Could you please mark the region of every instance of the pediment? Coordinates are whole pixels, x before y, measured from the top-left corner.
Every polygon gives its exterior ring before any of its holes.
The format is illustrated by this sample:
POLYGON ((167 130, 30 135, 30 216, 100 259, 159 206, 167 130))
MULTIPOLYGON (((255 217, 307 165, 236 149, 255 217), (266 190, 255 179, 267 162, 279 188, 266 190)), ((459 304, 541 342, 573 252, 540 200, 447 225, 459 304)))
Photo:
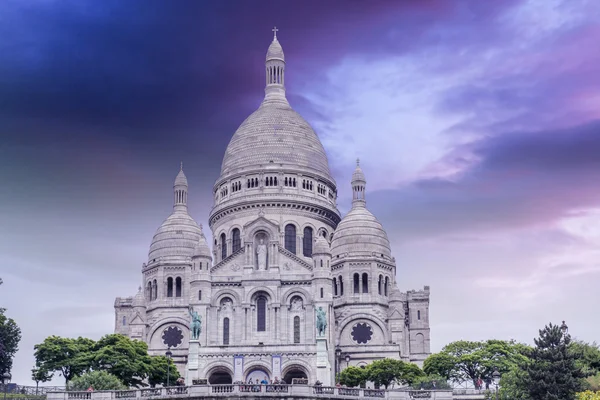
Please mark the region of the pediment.
POLYGON ((238 273, 242 275, 243 267, 245 264, 245 252, 243 248, 238 251, 220 262, 211 268, 210 272, 217 275, 224 274, 229 275, 238 273))
POLYGON ((402 313, 396 308, 394 308, 389 314, 389 318, 402 318, 404 317, 403 313, 402 313))
POLYGON ((260 214, 257 218, 249 222, 243 226, 243 230, 246 241, 252 241, 256 233, 263 230, 269 233, 271 240, 277 240, 279 233, 279 225, 261 215, 260 214))
POLYGON ((282 274, 307 273, 312 271, 312 265, 308 263, 279 245, 279 266, 281 275, 282 274))
POLYGON ((134 325, 145 324, 139 313, 136 313, 135 317, 131 320, 129 324, 132 325, 134 325))

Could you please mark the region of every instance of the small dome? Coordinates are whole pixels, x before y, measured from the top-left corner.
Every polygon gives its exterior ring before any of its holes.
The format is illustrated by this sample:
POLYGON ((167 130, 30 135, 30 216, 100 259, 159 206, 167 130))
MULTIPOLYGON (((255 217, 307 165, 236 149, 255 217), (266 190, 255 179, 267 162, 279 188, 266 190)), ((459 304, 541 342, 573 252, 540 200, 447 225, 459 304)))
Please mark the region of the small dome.
POLYGON ((188 186, 188 182, 186 177, 182 169, 181 168, 177 176, 176 177, 174 184, 174 186, 188 186))
POLYGON ((313 250, 313 255, 322 254, 330 254, 331 252, 329 244, 326 239, 319 235, 320 236, 317 236, 313 250))
POLYGON ((357 159, 357 165, 352 175, 352 180, 351 182, 353 186, 357 183, 366 183, 366 178, 359 164, 359 162, 357 159))
POLYGON ((266 61, 272 60, 274 59, 278 59, 282 61, 285 61, 284 55, 282 47, 278 41, 276 37, 275 37, 269 47, 267 53, 266 57, 266 61))
POLYGON ((150 247, 149 256, 149 263, 160 258, 184 258, 191 257, 196 244, 199 242, 202 231, 194 219, 185 211, 180 211, 176 210, 165 220, 155 233, 150 247))
POLYGON ((193 257, 206 257, 212 259, 211 251, 207 243, 207 241, 203 233, 204 232, 201 232, 200 239, 194 248, 193 253, 193 257))
POLYGON ((346 253, 350 256, 361 255, 369 255, 383 256, 391 258, 391 253, 389 241, 386 233, 382 225, 372 213, 365 207, 354 207, 341 221, 333 235, 333 239, 331 243, 331 251, 333 258, 339 255, 346 253))

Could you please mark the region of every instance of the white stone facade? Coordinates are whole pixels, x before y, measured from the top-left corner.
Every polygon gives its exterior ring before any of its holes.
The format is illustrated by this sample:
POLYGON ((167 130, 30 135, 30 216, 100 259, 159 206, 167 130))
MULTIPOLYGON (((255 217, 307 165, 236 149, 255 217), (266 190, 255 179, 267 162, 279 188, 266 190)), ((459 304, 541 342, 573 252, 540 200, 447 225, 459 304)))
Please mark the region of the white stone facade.
POLYGON ((115 299, 115 332, 148 342, 150 353, 163 355, 170 349, 181 373, 190 385, 193 380, 207 378, 212 384, 260 378, 292 380, 306 378, 311 383, 334 384, 335 373, 350 365, 365 365, 384 356, 421 364, 430 352, 429 305, 429 286, 419 291, 399 292, 396 280, 396 267, 385 230, 367 208, 365 199, 366 179, 358 164, 352 178, 353 202, 351 211, 342 219, 336 205, 337 187, 331 175, 325 150, 309 124, 291 108, 285 96, 285 59, 276 36, 267 53, 265 99, 259 108, 244 121, 232 138, 224 156, 221 173, 213 188, 214 205, 208 218, 212 236, 212 253, 202 230, 187 212, 188 181, 181 169, 174 184, 174 210, 157 231, 151 244, 148 262, 142 266, 142 285, 137 296, 115 299), (194 341, 190 332, 190 307, 202 317, 201 335, 194 341), (325 311, 326 327, 323 336, 317 334, 316 312, 320 308, 325 311))

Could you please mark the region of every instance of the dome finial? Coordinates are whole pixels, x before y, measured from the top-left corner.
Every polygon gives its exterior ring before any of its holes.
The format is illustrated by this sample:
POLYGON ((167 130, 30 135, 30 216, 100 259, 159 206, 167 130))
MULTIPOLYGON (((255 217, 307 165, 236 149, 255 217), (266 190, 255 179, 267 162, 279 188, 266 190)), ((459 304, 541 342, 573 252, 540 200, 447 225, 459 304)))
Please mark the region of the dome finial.
POLYGON ((188 184, 187 179, 183 171, 183 161, 180 165, 180 170, 175 180, 174 185, 174 209, 177 211, 187 211, 187 200, 188 184))
POLYGON ((355 170, 352 175, 351 185, 353 192, 353 207, 356 206, 365 205, 365 200, 366 179, 364 174, 360 166, 360 161, 357 157, 357 164, 355 170))
POLYGON ((273 40, 277 40, 277 32, 278 30, 275 25, 274 28, 272 30, 274 34, 274 36, 273 40))

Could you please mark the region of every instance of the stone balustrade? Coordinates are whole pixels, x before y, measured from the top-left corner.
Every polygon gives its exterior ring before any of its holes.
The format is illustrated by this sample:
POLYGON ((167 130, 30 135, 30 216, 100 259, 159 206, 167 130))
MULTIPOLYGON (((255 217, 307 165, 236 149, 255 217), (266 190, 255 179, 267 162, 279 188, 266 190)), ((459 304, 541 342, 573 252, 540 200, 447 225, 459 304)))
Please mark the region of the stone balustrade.
POLYGON ((51 392, 47 394, 47 400, 112 400, 116 399, 131 400, 149 400, 189 398, 203 398, 230 397, 251 399, 256 398, 270 398, 275 399, 279 398, 294 399, 353 399, 357 398, 372 399, 387 399, 410 400, 415 399, 448 400, 454 399, 452 390, 409 390, 403 389, 389 390, 301 385, 287 385, 231 384, 227 385, 180 386, 161 388, 148 388, 132 390, 79 392, 75 391, 51 392))

